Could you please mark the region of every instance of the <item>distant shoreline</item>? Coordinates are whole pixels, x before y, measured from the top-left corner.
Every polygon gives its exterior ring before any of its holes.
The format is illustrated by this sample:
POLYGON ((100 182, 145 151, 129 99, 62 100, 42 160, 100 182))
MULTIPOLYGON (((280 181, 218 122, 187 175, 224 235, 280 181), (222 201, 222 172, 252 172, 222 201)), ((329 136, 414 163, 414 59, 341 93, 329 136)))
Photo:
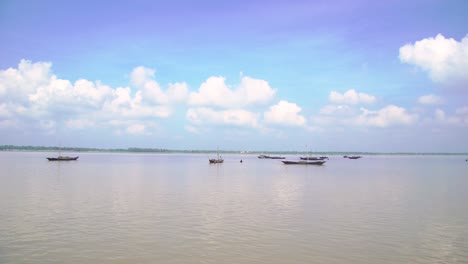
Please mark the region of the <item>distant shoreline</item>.
MULTIPOLYGON (((433 153, 425 152, 427 153, 409 152, 363 152, 349 151, 313 152, 311 153, 303 151, 250 151, 228 150, 220 150, 219 153, 226 154, 273 154, 296 155, 329 155, 333 156, 354 154, 359 155, 401 155, 422 156, 426 155, 431 156, 438 155, 461 156, 468 155, 468 153, 433 153)), ((176 150, 152 148, 129 148, 125 149, 121 148, 112 149, 94 148, 70 147, 60 147, 61 152, 73 152, 106 153, 182 153, 193 154, 216 153, 218 150, 176 150)), ((30 152, 34 151, 41 152, 58 152, 60 148, 55 146, 51 147, 43 146, 26 146, 4 145, 0 145, 0 151, 26 151, 30 152)))

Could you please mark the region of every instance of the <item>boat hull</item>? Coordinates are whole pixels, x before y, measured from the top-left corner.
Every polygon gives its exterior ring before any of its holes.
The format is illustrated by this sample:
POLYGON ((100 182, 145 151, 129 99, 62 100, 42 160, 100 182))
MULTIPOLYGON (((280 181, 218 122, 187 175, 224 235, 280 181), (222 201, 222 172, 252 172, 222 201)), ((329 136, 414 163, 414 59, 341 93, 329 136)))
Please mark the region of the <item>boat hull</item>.
POLYGON ((74 157, 64 157, 50 158, 46 158, 50 161, 73 161, 78 159, 80 157, 78 156, 74 157))
POLYGON ((222 163, 225 161, 222 159, 209 159, 209 163, 211 164, 222 163))
POLYGON ((361 156, 344 156, 344 158, 353 159, 359 159, 363 157, 361 156))
POLYGON ((323 165, 326 161, 321 160, 311 161, 306 161, 303 160, 299 161, 281 161, 286 165, 323 165))
POLYGON ((261 155, 259 155, 258 158, 261 159, 285 159, 285 157, 277 156, 261 155))
POLYGON ((327 157, 300 157, 301 160, 314 160, 312 161, 320 160, 324 160, 329 158, 327 157))

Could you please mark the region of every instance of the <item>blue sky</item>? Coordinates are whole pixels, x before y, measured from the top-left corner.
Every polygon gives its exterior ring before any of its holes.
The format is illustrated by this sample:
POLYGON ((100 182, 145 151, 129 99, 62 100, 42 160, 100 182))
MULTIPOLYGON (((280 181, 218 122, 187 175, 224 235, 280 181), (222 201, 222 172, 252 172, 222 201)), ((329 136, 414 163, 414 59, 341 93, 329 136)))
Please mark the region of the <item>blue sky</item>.
POLYGON ((7 1, 0 2, 0 144, 33 145, 61 145, 88 147, 157 147, 175 149, 212 149, 216 148, 240 150, 304 150, 306 144, 316 151, 451 152, 468 152, 468 18, 468 1, 293 1, 169 1, 78 1, 70 3, 63 1, 7 1))

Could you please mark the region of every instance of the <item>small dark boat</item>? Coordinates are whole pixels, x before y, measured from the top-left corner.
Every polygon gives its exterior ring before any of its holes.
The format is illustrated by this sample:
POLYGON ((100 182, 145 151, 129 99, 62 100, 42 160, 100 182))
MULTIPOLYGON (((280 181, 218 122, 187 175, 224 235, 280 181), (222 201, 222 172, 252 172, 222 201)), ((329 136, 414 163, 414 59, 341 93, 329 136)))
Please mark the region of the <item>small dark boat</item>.
POLYGON ((322 160, 318 160, 310 161, 301 160, 299 161, 281 161, 286 165, 322 165, 327 161, 322 160))
POLYGON ((300 157, 301 160, 323 160, 328 159, 328 157, 300 157))
POLYGON ((285 157, 279 156, 269 156, 269 159, 285 159, 285 157))
POLYGON ((263 155, 259 155, 258 158, 263 159, 285 159, 285 157, 279 156, 275 156, 263 155))
POLYGON ((219 148, 217 151, 217 158, 215 159, 209 159, 209 163, 212 164, 217 164, 222 163, 224 162, 224 158, 223 160, 222 158, 219 154, 219 148))
POLYGON ((62 156, 57 156, 59 157, 54 158, 56 157, 48 158, 50 157, 46 158, 50 161, 71 161, 76 160, 80 157, 78 156, 74 157, 62 156))
POLYGON ((359 159, 363 157, 361 156, 344 156, 344 158, 353 159, 359 159))

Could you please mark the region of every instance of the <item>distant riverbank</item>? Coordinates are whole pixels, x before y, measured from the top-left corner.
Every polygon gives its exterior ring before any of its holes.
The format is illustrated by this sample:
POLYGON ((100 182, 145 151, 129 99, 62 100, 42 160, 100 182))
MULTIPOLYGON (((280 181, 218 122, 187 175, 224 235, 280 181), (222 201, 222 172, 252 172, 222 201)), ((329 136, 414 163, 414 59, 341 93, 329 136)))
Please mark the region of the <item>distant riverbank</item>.
MULTIPOLYGON (((216 153, 218 150, 177 150, 153 148, 117 148, 113 149, 97 148, 69 147, 45 146, 26 146, 4 145, 0 145, 0 151, 29 151, 52 152, 60 151, 67 152, 93 152, 116 153, 203 153, 216 153)), ((361 152, 349 151, 319 152, 291 151, 251 151, 229 150, 219 150, 219 153, 226 154, 265 154, 304 155, 328 155, 332 156, 339 155, 348 155, 352 154, 357 155, 450 155, 461 156, 468 155, 468 153, 428 153, 406 152, 393 152, 389 153, 385 152, 361 152)))

